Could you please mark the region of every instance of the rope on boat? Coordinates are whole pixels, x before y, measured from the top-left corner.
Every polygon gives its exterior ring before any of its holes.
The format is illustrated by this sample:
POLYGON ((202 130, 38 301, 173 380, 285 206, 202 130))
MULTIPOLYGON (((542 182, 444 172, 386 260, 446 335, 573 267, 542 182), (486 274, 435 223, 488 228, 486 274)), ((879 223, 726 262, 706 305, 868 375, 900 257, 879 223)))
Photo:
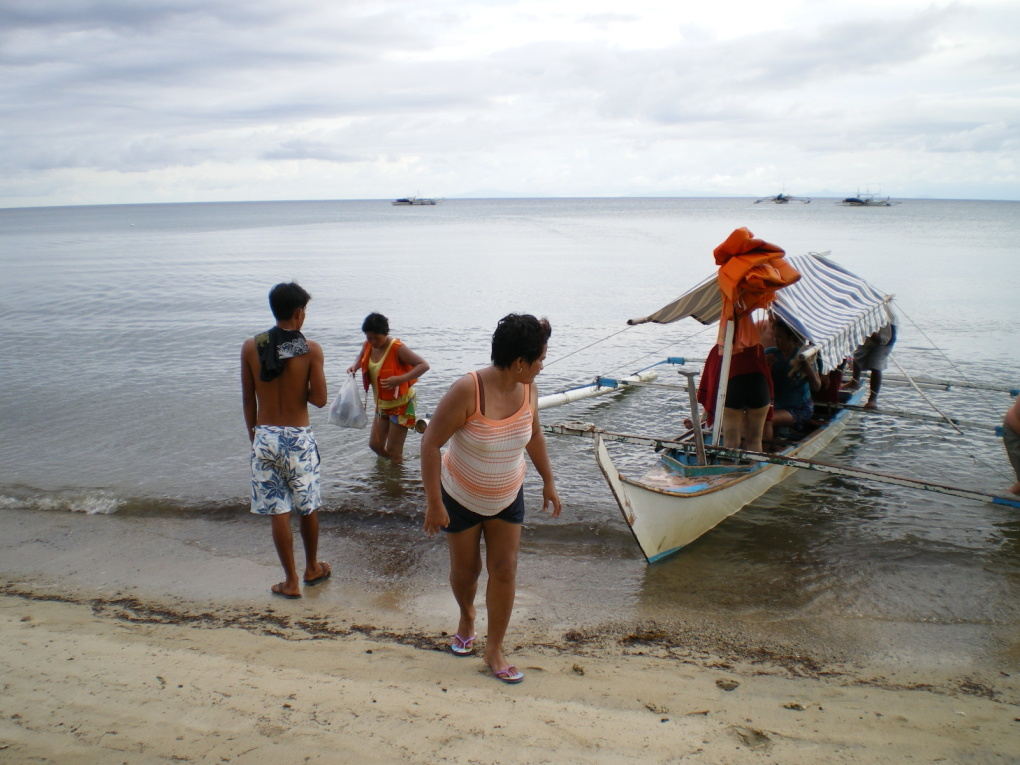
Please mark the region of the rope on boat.
MULTIPOLYGON (((966 375, 928 336, 921 327, 908 316, 897 303, 897 308, 900 312, 939 355, 965 382, 955 384, 959 387, 964 387, 976 390, 985 409, 989 410, 993 407, 987 395, 989 387, 969 380, 966 375)), ((932 408, 948 422, 952 424, 952 419, 939 409, 923 392, 920 385, 910 377, 892 353, 890 357, 906 381, 932 408)), ((975 463, 982 465, 986 469, 1000 476, 1007 477, 1001 467, 991 464, 968 449, 966 453, 975 463)), ((963 435, 962 431, 956 426, 952 425, 958 434, 963 435)))
MULTIPOLYGON (((676 339, 659 348, 644 354, 636 359, 605 371, 604 375, 608 375, 619 370, 632 368, 643 360, 651 356, 661 356, 664 351, 671 347, 685 343, 712 328, 708 326, 683 338, 676 339)), ((546 368, 585 350, 589 349, 626 331, 639 325, 629 325, 623 329, 608 335, 594 342, 570 352, 544 364, 546 368)), ((703 362, 703 359, 687 359, 693 362, 703 362)))
MULTIPOLYGON (((686 343, 692 339, 714 328, 710 325, 698 331, 685 337, 670 342, 660 348, 644 354, 629 362, 618 366, 608 371, 613 372, 620 369, 631 368, 651 356, 659 356, 668 348, 686 343)), ((687 363, 704 363, 705 359, 698 359, 686 358, 687 363)))
MULTIPOLYGON (((895 306, 900 313, 929 344, 933 350, 937 352, 949 367, 953 369, 965 382, 947 383, 950 387, 966 387, 978 390, 991 390, 1000 392, 1004 390, 1015 396, 1018 392, 1014 389, 1005 389, 992 387, 971 381, 963 371, 942 351, 913 319, 903 311, 898 301, 895 306)), ((990 407, 991 405, 987 398, 982 397, 985 404, 990 407)))
POLYGON ((618 331, 587 345, 570 352, 565 355, 551 361, 546 362, 543 366, 547 367, 551 366, 563 360, 583 351, 595 346, 632 328, 632 326, 628 325, 623 329, 618 331))
POLYGON ((915 390, 929 405, 935 411, 944 418, 946 422, 950 424, 957 433, 963 435, 963 433, 951 418, 943 412, 921 389, 910 377, 894 355, 890 354, 889 357, 900 371, 903 376, 907 379, 915 390))

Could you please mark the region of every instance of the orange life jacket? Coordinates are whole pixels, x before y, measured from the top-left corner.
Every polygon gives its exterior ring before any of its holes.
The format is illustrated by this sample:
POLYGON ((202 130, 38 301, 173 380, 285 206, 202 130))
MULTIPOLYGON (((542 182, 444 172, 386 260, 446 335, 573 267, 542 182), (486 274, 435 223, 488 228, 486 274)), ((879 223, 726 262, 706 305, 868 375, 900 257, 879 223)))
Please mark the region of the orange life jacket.
MULTIPOLYGON (((394 338, 390 343, 379 368, 378 379, 380 380, 405 374, 414 368, 399 361, 398 348, 404 344, 399 340, 394 338)), ((416 383, 418 379, 413 379, 401 384, 396 388, 385 388, 377 386, 377 397, 381 400, 395 400, 407 394, 408 390, 416 383)), ((368 369, 370 359, 371 347, 367 340, 364 344, 360 363, 360 367, 362 371, 364 388, 367 392, 371 384, 368 369)))

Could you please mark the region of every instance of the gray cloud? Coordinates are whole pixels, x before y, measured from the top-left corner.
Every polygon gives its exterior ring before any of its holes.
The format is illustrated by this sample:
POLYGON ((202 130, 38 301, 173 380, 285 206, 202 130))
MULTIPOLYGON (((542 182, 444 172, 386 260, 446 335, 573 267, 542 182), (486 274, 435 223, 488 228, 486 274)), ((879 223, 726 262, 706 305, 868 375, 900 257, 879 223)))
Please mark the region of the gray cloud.
POLYGON ((276 148, 265 151, 261 156, 265 159, 274 160, 281 159, 294 160, 311 159, 342 163, 364 161, 366 157, 360 157, 340 151, 335 145, 322 141, 294 140, 287 140, 279 144, 276 148))
MULTIPOLYGON (((596 31, 595 37, 538 42, 494 28, 478 52, 450 42, 473 22, 476 3, 355 3, 186 0, 91 2, 72 0, 9 0, 0 7, 0 164, 0 205, 34 187, 53 195, 55 172, 73 185, 81 172, 116 174, 174 171, 182 199, 188 198, 187 168, 224 173, 225 183, 255 194, 239 177, 260 164, 323 163, 348 167, 382 196, 394 170, 467 188, 480 187, 479 174, 500 185, 523 184, 519 167, 541 166, 545 193, 591 193, 592 183, 633 193, 644 182, 743 176, 746 167, 786 163, 820 184, 819 167, 832 174, 849 148, 887 168, 886 152, 901 152, 906 169, 925 155, 1001 154, 999 167, 1016 161, 1018 111, 1017 58, 1013 52, 1020 16, 1011 6, 954 4, 776 29, 725 39, 705 28, 677 28, 670 45, 642 50, 614 43, 614 33, 642 23, 640 12, 587 12, 576 17, 577 27, 596 31)), ((973 165, 960 169, 972 183, 973 165)))

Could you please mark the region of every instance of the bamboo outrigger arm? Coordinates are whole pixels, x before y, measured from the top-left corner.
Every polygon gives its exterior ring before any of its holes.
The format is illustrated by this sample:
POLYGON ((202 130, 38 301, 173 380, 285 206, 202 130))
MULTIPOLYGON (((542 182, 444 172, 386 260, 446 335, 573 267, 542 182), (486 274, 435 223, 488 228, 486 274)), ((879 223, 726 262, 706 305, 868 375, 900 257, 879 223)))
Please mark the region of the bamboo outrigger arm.
POLYGON ((984 390, 995 392, 1006 393, 1014 397, 1020 395, 1020 389, 995 384, 977 383, 964 380, 951 380, 921 377, 910 377, 904 374, 898 375, 885 373, 882 379, 883 384, 919 386, 936 389, 949 390, 956 388, 962 388, 984 390))
MULTIPOLYGON (((663 364, 673 364, 684 365, 685 359, 681 357, 671 357, 623 378, 612 378, 601 376, 597 378, 591 383, 556 393, 544 395, 539 397, 537 404, 539 410, 562 405, 586 398, 599 396, 623 390, 634 385, 649 384, 657 378, 657 373, 654 368, 663 364)), ((419 433, 424 433, 427 429, 431 415, 416 419, 415 430, 419 433)))
MULTIPOLYGON (((803 458, 776 455, 705 445, 704 449, 714 455, 753 462, 774 464, 901 486, 970 499, 982 502, 1020 508, 1020 496, 1010 497, 981 491, 949 486, 924 480, 916 479, 867 470, 845 467, 803 458)), ((566 423, 542 425, 544 433, 579 436, 593 438, 597 435, 606 440, 639 445, 651 446, 657 450, 665 448, 677 449, 689 453, 695 449, 694 444, 673 439, 609 432, 588 424, 566 423)))
MULTIPOLYGON (((657 378, 657 372, 653 369, 657 364, 626 377, 620 378, 598 377, 590 384, 581 386, 556 393, 540 396, 537 405, 540 410, 547 408, 561 405, 582 399, 602 395, 626 388, 631 385, 649 383, 657 378)), ((683 363, 683 359, 670 359, 662 363, 683 363)))
POLYGON ((842 404, 815 402, 815 406, 833 410, 848 410, 870 416, 875 415, 885 415, 945 425, 969 427, 992 433, 1000 437, 1001 425, 983 422, 979 422, 952 417, 938 416, 893 409, 880 408, 870 409, 860 405, 842 404))

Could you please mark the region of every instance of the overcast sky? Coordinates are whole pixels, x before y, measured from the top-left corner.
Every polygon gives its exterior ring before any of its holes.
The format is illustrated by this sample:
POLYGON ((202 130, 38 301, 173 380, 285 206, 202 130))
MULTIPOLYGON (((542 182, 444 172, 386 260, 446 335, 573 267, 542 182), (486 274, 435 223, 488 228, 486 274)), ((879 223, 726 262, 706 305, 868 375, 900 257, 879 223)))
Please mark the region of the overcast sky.
POLYGON ((762 196, 778 193, 840 197, 869 189, 890 196, 1020 200, 1020 3, 1015 0, 699 0, 103 0, 0 0, 0 206, 202 201, 390 198, 416 193, 432 196, 762 196))

